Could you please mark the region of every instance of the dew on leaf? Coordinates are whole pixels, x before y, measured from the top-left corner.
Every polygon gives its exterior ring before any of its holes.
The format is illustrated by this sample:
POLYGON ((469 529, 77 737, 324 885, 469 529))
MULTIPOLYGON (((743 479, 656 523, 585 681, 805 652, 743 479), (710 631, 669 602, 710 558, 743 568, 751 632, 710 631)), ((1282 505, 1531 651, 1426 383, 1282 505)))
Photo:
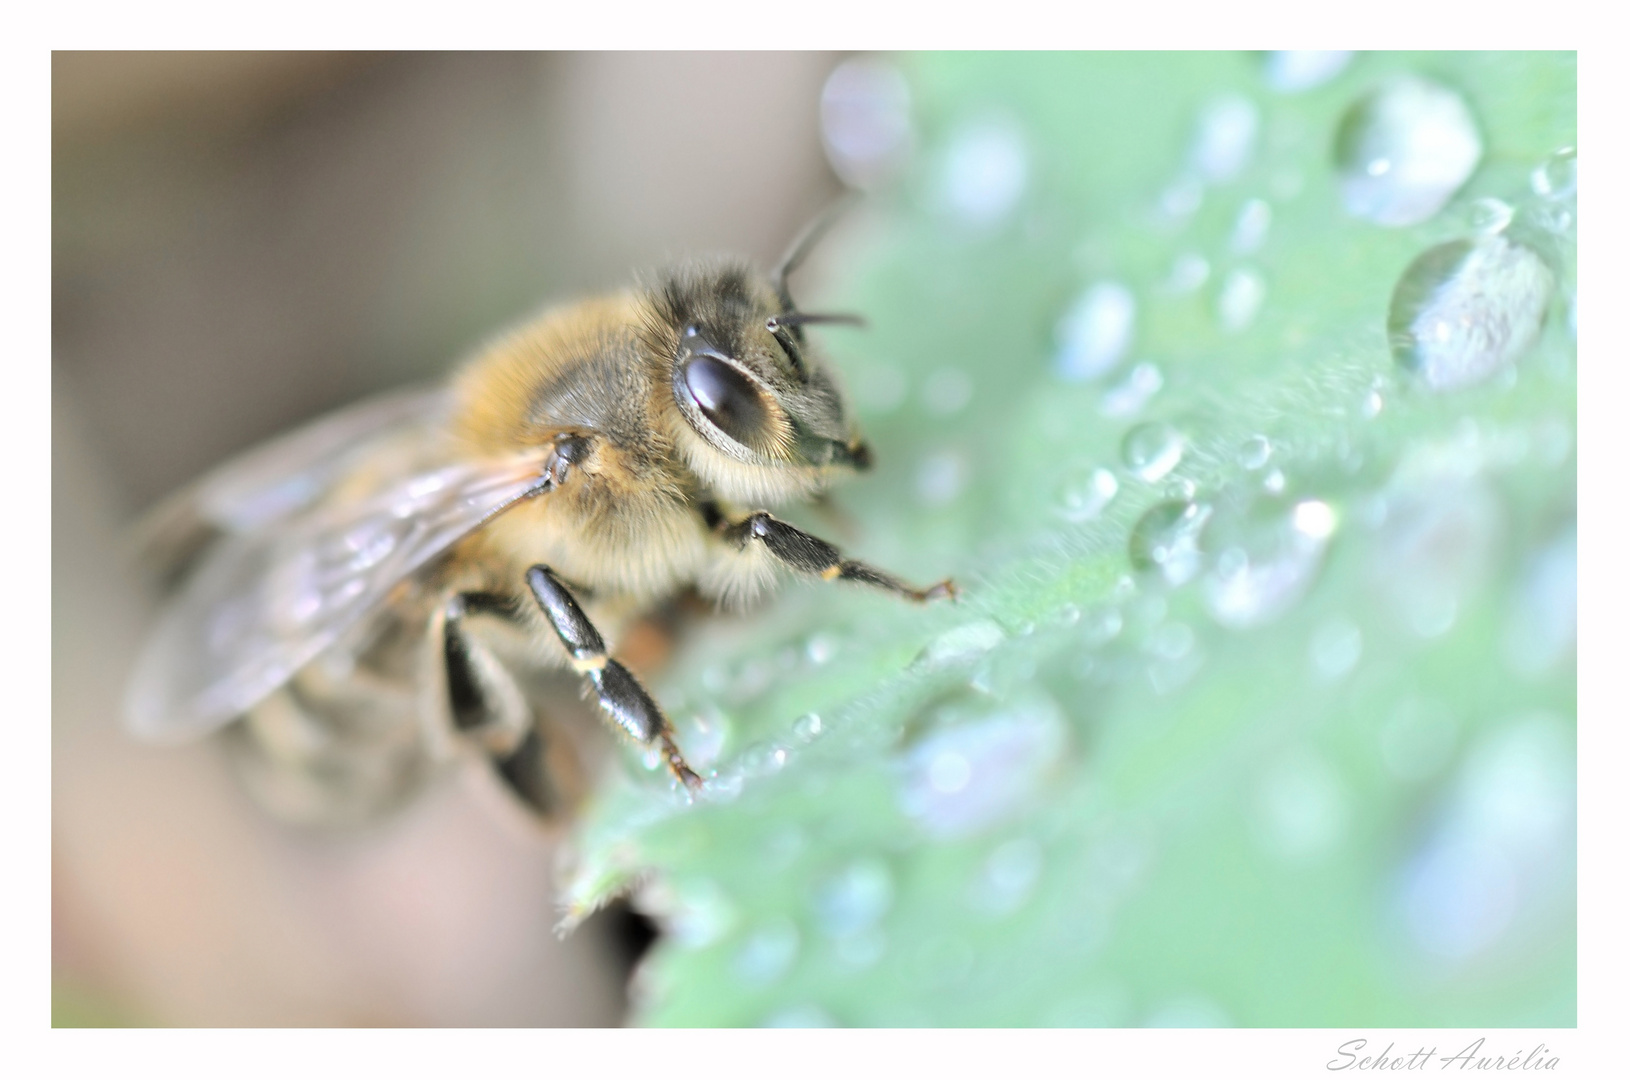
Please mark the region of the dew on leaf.
POLYGON ((1388 338, 1395 360, 1432 390, 1445 391, 1473 385, 1505 371, 1531 346, 1538 336, 1552 289, 1553 275, 1534 251, 1496 235, 1475 240, 1456 240, 1429 249, 1408 266, 1394 290, 1387 320, 1388 338))
POLYGON ((1102 377, 1120 363, 1131 344, 1137 309, 1136 299, 1130 289, 1118 282, 1109 281, 1095 284, 1087 289, 1059 321, 1055 330, 1056 348, 1053 367, 1061 377, 1070 381, 1087 381, 1102 377))
POLYGON ((1386 227, 1418 224, 1436 214, 1471 175, 1482 157, 1483 143, 1470 109, 1457 92, 1434 82, 1413 76, 1398 76, 1356 102, 1341 119, 1336 138, 1335 156, 1344 208, 1354 216, 1386 227))
POLYGON ((1036 695, 1017 700, 980 720, 961 723, 929 735, 913 746, 901 763, 900 805, 927 832, 941 837, 976 833, 1010 816, 1037 792, 1042 775, 1052 766, 1064 747, 1064 725, 1058 707, 1049 699, 1036 695))
POLYGON ((1182 433, 1172 425, 1160 421, 1136 425, 1123 438, 1120 450, 1123 465, 1137 478, 1150 482, 1156 481, 1167 475, 1181 460, 1187 443, 1182 433))
POLYGON ((816 919, 823 933, 830 938, 843 938, 871 930, 889 910, 894 898, 893 878, 886 863, 877 858, 868 857, 854 861, 816 886, 813 898, 816 919))
POLYGON ((1230 237, 1229 246, 1236 254, 1252 254, 1262 246, 1272 222, 1272 209, 1266 201, 1256 198, 1247 201, 1242 207, 1237 217, 1230 237))
POLYGON ((1576 530, 1571 524, 1564 533, 1528 559, 1521 572, 1507 619, 1502 643, 1504 654, 1514 670, 1528 677, 1537 677, 1553 670, 1574 651, 1577 631, 1577 559, 1576 530))
POLYGON ((825 728, 821 717, 815 713, 806 713, 793 722, 793 735, 800 741, 806 743, 812 742, 823 734, 825 728))
POLYGON ((1253 269, 1242 267, 1231 271, 1222 282, 1216 302, 1217 318, 1227 332, 1239 332, 1249 327, 1259 312, 1267 294, 1266 282, 1260 274, 1253 269))
POLYGON ((1235 460, 1243 468, 1254 471, 1265 466, 1271 457, 1273 450, 1271 442, 1263 435, 1257 434, 1249 437, 1240 445, 1236 453, 1235 460))
POLYGON ((1269 86, 1276 91, 1283 93, 1295 93, 1315 88, 1335 78, 1350 62, 1353 53, 1348 50, 1282 50, 1269 53, 1264 66, 1264 75, 1269 86))
POLYGON ((1576 148, 1569 146, 1558 151, 1534 169, 1530 175, 1530 186, 1535 194, 1545 199, 1561 200, 1575 197, 1577 188, 1576 148))
POLYGON ((1245 168, 1255 148, 1260 124, 1260 114, 1256 105, 1244 96, 1230 95, 1215 99, 1202 108, 1189 160, 1202 178, 1209 183, 1222 183, 1233 179, 1245 168))
POLYGON ((1135 569, 1156 571, 1172 585, 1181 584, 1194 576, 1200 567, 1199 535, 1211 515, 1211 508, 1203 504, 1172 501, 1158 504, 1147 511, 1134 527, 1129 537, 1129 558, 1135 569))
POLYGON ((989 619, 959 625, 943 632, 930 642, 914 662, 918 666, 934 669, 969 663, 995 648, 1005 639, 1006 635, 999 624, 989 619))

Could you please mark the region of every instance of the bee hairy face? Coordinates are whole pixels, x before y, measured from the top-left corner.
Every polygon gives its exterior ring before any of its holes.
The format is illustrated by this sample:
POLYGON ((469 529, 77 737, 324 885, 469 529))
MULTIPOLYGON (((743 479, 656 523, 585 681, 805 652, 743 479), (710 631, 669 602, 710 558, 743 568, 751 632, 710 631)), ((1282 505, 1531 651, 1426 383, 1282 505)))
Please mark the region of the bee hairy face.
POLYGON ((669 363, 674 400, 689 427, 713 451, 739 464, 761 468, 825 471, 830 468, 864 468, 867 452, 849 423, 836 384, 823 363, 812 354, 799 326, 779 323, 790 314, 769 284, 739 265, 685 269, 670 275, 648 294, 647 346, 669 363))

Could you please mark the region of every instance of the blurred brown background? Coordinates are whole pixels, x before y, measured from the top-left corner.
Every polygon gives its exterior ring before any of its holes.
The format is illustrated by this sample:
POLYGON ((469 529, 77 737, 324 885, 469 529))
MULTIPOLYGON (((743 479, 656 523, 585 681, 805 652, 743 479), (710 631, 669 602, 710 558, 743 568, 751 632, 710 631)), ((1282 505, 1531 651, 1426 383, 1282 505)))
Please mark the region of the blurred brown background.
POLYGON ((53 63, 53 940, 59 1022, 113 1020, 167 1024, 612 1024, 623 1015, 621 938, 607 919, 557 942, 550 873, 556 842, 522 815, 482 769, 458 776, 401 817, 362 834, 315 836, 276 825, 247 802, 211 745, 159 750, 129 743, 117 728, 119 694, 152 602, 123 570, 123 531, 141 508, 229 455, 308 417, 380 389, 438 376, 469 346, 546 300, 612 287, 674 255, 730 251, 769 265, 792 235, 841 188, 823 158, 817 102, 837 56, 817 54, 349 54, 56 53, 53 63))

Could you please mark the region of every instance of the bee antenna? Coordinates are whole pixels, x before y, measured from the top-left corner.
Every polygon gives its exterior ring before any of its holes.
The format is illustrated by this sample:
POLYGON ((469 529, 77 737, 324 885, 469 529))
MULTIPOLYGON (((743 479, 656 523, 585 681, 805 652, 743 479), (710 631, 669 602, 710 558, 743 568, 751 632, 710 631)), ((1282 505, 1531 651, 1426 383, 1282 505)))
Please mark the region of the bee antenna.
POLYGON ((814 218, 797 236, 772 274, 771 282, 785 311, 792 314, 796 309, 787 285, 787 278, 801 266, 816 245, 842 214, 854 206, 858 201, 859 195, 851 193, 837 199, 814 218))
POLYGON ((772 317, 768 321, 768 327, 772 332, 778 327, 795 327, 812 324, 836 324, 849 325, 864 328, 868 325, 866 319, 858 314, 846 313, 814 313, 793 311, 788 313, 772 317))

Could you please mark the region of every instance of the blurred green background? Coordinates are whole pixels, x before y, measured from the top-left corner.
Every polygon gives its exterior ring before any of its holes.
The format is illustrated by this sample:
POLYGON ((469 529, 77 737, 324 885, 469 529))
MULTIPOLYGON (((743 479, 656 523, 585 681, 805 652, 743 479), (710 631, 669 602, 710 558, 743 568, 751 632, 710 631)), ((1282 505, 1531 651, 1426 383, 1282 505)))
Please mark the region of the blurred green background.
MULTIPOLYGON (((324 904, 285 905, 234 920, 309 945, 349 942, 316 979, 249 946, 175 975, 177 940, 104 899, 143 871, 97 862, 106 777, 174 767, 156 757, 118 758, 101 697, 57 693, 57 875, 60 968, 159 1022, 591 1023, 616 1019, 616 1004, 574 1013, 540 988, 575 976, 539 935, 524 965, 464 945, 475 898, 398 910, 400 890, 444 888, 451 860, 542 866, 522 882, 482 879, 514 900, 493 926, 547 930, 561 889, 569 924, 627 891, 663 932, 634 974, 631 1020, 654 1025, 1570 1026, 1575 1022, 1575 61, 1572 54, 1238 54, 806 56, 756 67, 781 126, 726 121, 704 153, 685 122, 618 128, 674 84, 671 57, 594 58, 389 60, 333 80, 323 108, 274 125, 272 161, 300 176, 313 125, 340 148, 394 129, 417 212, 374 222, 384 241, 485 237, 459 257, 393 263, 387 283, 363 245, 327 270, 365 303, 329 301, 325 336, 298 314, 319 291, 296 271, 278 317, 178 323, 215 350, 241 331, 274 393, 204 425, 191 443, 152 434, 191 428, 186 399, 150 392, 171 423, 118 408, 153 378, 105 345, 140 304, 108 283, 155 264, 139 233, 92 229, 109 141, 57 139, 94 167, 57 170, 58 405, 83 415, 85 477, 110 460, 120 488, 87 514, 108 525, 228 450, 361 389, 422 375, 532 294, 608 286, 665 246, 737 247, 767 263, 782 238, 844 183, 868 191, 794 290, 806 307, 863 312, 871 329, 824 333, 880 465, 837 495, 838 515, 788 514, 863 557, 923 582, 955 576, 962 601, 915 610, 863 592, 796 582, 760 611, 692 625, 655 683, 692 762, 713 775, 695 806, 630 749, 570 837, 470 851, 470 838, 521 833, 483 776, 371 837, 318 841, 261 825, 203 756, 195 764, 213 802, 148 815, 141 837, 189 874, 228 838, 187 832, 223 804, 265 855, 243 880, 323 887, 324 904), (429 154, 429 122, 398 119, 426 86, 473 87, 449 128, 532 133, 499 154, 429 154), (660 135, 678 141, 653 191, 605 193, 603 179, 660 135), (762 193, 771 180, 712 166, 789 161, 774 204, 730 203, 718 177, 762 193), (557 152, 575 131, 610 147, 569 168, 557 152), (517 86, 553 120, 515 128, 517 86), (609 249, 593 240, 627 211, 649 206, 609 249), (496 219, 528 209, 538 241, 496 219), (768 156, 754 138, 774 127, 789 149, 768 156), (348 941, 364 922, 386 925, 363 950, 348 941), (436 958, 400 958, 428 934, 436 958)), ((93 603, 58 590, 53 654, 87 653, 93 603)), ((716 118, 734 83, 714 72, 715 89, 669 108, 716 118)), ((174 365, 209 415, 209 383, 174 365)), ((123 152, 174 162, 145 135, 123 152)))

